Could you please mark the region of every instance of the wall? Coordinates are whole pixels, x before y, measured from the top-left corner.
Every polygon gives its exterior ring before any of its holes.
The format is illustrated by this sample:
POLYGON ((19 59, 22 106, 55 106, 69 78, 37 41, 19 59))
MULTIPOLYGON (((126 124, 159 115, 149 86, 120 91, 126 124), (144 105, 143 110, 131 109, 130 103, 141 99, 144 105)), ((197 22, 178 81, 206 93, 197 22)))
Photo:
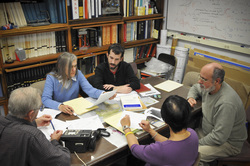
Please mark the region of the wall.
MULTIPOLYGON (((192 49, 195 48, 196 48, 207 51, 218 54, 232 58, 236 59, 250 63, 250 54, 241 53, 227 50, 225 49, 218 48, 205 45, 182 40, 178 40, 178 46, 184 47, 186 45, 190 45, 192 49)), ((164 8, 164 17, 167 18, 167 13, 169 12, 167 6, 168 5, 167 0, 166 0, 164 8)), ((163 26, 163 29, 166 29, 167 25, 168 24, 167 19, 164 19, 165 26, 163 26)), ((172 44, 172 39, 170 38, 167 39, 167 44, 172 44)), ((218 0, 214 0, 215 2, 218 0)))
MULTIPOLYGON (((213 53, 219 54, 225 56, 243 61, 250 63, 250 56, 249 54, 245 54, 236 52, 223 49, 221 49, 213 47, 200 44, 186 41, 182 40, 178 40, 178 46, 183 47, 185 47, 185 45, 190 45, 192 49, 196 48, 199 49, 213 53)), ((172 44, 172 39, 170 38, 167 39, 167 44, 172 44)))

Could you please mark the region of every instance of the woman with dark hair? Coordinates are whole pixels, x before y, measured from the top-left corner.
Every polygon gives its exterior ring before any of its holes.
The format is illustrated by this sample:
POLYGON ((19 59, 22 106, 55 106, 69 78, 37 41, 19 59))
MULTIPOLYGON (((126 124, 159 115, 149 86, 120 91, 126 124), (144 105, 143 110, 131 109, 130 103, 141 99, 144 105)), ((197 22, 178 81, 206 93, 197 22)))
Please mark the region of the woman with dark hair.
POLYGON ((61 104, 65 101, 67 101, 78 97, 80 88, 81 87, 84 92, 88 95, 93 98, 98 98, 102 92, 105 92, 103 90, 99 90, 95 88, 90 84, 89 83, 80 70, 77 69, 77 58, 74 54, 66 52, 63 52, 58 58, 56 66, 47 76, 42 96, 42 101, 45 106, 46 107, 58 110, 58 109, 64 113, 72 115, 74 111, 73 108, 67 105, 61 104))
POLYGON ((120 122, 123 127, 126 138, 130 149, 133 155, 138 158, 146 162, 146 166, 153 165, 161 165, 190 166, 194 164, 198 155, 198 137, 195 131, 191 128, 187 128, 189 120, 190 112, 190 106, 188 102, 183 98, 177 95, 173 95, 168 97, 164 102, 161 109, 161 114, 162 118, 169 127, 170 133, 169 139, 161 135, 151 128, 149 122, 145 120, 141 121, 140 125, 144 131, 148 132, 156 142, 149 145, 139 145, 138 141, 135 136, 131 131, 129 127, 130 125, 130 118, 127 114, 120 122))

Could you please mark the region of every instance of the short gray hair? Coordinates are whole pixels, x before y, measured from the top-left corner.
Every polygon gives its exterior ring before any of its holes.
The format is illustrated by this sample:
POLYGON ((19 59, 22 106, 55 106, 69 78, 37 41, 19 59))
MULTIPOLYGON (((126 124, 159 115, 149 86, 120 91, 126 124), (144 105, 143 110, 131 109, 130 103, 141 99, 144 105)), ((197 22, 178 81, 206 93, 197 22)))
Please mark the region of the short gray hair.
POLYGON ((225 73, 224 69, 216 68, 214 68, 213 74, 212 78, 214 82, 217 78, 220 78, 220 85, 224 80, 225 73))
MULTIPOLYGON (((68 69, 67 73, 69 77, 70 75, 70 74, 72 67, 72 62, 77 59, 76 55, 73 54, 68 52, 65 52, 63 53, 58 57, 56 67, 52 70, 53 74, 52 75, 58 79, 62 79, 63 83, 63 85, 64 85, 67 79, 68 79, 65 71, 67 69, 68 69)), ((76 73, 77 75, 77 71, 76 69, 76 73)))
POLYGON ((8 103, 8 108, 9 114, 18 118, 23 118, 27 115, 29 111, 39 109, 42 104, 40 91, 35 88, 31 87, 25 87, 23 88, 19 88, 11 92, 8 103))

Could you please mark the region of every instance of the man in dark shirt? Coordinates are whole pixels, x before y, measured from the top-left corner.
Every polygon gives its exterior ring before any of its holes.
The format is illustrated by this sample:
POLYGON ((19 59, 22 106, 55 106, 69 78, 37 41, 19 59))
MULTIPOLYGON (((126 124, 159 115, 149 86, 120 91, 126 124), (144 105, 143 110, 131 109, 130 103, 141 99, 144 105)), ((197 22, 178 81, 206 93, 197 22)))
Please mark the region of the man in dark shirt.
POLYGON ((54 166, 58 165, 62 166, 66 166, 70 165, 70 153, 68 149, 62 146, 59 142, 59 140, 62 134, 62 131, 58 130, 51 134, 51 141, 48 141, 45 136, 37 127, 42 126, 48 126, 52 117, 49 115, 44 115, 36 119, 36 117, 40 108, 42 109, 41 95, 36 88, 29 87, 24 88, 20 88, 13 91, 10 96, 8 103, 8 109, 9 113, 6 117, 0 116, 0 161, 1 165, 8 166, 16 166, 14 165, 23 166, 54 166))
POLYGON ((140 81, 136 76, 130 64, 127 63, 123 61, 124 50, 122 46, 121 45, 117 43, 118 44, 113 44, 109 47, 107 55, 108 62, 102 63, 97 66, 95 72, 94 80, 95 81, 91 82, 94 87, 98 89, 107 90, 117 90, 118 93, 129 93, 133 90, 139 89, 140 87, 140 81))

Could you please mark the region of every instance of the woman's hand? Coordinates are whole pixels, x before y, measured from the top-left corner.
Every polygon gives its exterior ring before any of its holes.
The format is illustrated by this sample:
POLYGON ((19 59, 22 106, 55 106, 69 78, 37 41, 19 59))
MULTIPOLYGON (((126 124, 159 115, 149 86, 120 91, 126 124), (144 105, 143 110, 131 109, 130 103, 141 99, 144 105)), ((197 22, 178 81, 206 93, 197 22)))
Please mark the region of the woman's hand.
POLYGON ((130 126, 130 119, 129 115, 125 115, 121 120, 120 122, 122 126, 126 126, 124 125, 130 126))
POLYGON ((64 113, 71 115, 73 115, 74 111, 74 109, 70 106, 62 104, 59 106, 59 110, 63 112, 64 113))
POLYGON ((152 130, 150 126, 150 125, 149 121, 143 120, 142 120, 140 124, 139 122, 140 127, 145 131, 149 133, 150 131, 151 130, 152 130))

